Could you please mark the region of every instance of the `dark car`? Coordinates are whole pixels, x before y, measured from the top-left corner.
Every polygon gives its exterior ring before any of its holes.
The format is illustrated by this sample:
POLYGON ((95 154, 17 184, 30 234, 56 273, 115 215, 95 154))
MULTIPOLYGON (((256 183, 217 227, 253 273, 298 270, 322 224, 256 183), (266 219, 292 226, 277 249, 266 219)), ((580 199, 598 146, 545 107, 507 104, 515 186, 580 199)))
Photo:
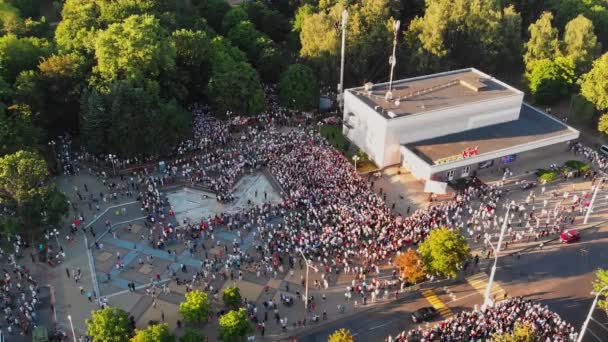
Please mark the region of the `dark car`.
POLYGON ((411 317, 413 322, 416 323, 428 321, 435 317, 439 314, 437 310, 435 308, 431 307, 423 307, 413 312, 411 317))

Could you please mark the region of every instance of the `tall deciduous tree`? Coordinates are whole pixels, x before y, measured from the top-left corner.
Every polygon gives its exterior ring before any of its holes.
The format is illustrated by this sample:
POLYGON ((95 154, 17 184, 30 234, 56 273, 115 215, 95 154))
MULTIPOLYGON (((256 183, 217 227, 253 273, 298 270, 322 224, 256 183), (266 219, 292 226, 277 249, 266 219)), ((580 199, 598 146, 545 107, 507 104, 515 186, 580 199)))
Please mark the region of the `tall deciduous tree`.
POLYGON ((220 317, 219 322, 220 327, 219 336, 220 340, 227 342, 241 340, 248 334, 254 331, 252 326, 248 318, 246 309, 242 308, 236 310, 232 310, 220 317))
POLYGON ((559 50, 558 39, 558 29, 552 26, 553 15, 549 12, 544 12, 539 19, 528 28, 531 37, 525 45, 524 61, 527 68, 531 66, 536 61, 544 59, 553 59, 557 54, 559 50))
POLYGON ((460 268, 469 256, 470 252, 470 248, 463 236, 456 232, 447 228, 440 228, 431 231, 426 240, 420 244, 418 251, 429 273, 443 276, 456 277, 460 268))
POLYGON ((229 287, 225 288, 222 294, 222 299, 224 303, 227 307, 232 309, 236 309, 242 304, 242 300, 239 288, 237 287, 229 287))
POLYGON ((590 102, 594 104, 597 109, 603 111, 608 110, 608 53, 605 53, 598 59, 593 62, 593 67, 588 73, 583 76, 583 81, 581 85, 581 94, 590 102))
POLYGON ((526 78, 529 84, 529 87, 537 102, 544 104, 550 104, 567 96, 570 92, 576 80, 574 60, 570 57, 558 57, 553 60, 546 59, 535 61, 531 66, 526 74, 526 78))
POLYGON ((186 328, 185 332, 184 333, 179 339, 180 342, 199 342, 204 340, 203 334, 199 331, 191 328, 186 328))
POLYGON ((210 75, 210 39, 206 32, 181 29, 183 30, 174 31, 171 38, 176 50, 176 71, 181 83, 187 91, 188 95, 185 99, 193 102, 204 96, 206 88, 210 75))
POLYGON ((208 296, 205 292, 198 290, 194 290, 189 292, 185 295, 186 298, 184 302, 180 303, 178 311, 180 315, 186 322, 195 323, 205 322, 207 318, 210 308, 210 304, 208 296))
POLYGON ((597 38, 594 32, 594 27, 592 22, 584 16, 580 15, 573 19, 566 25, 563 39, 564 41, 564 51, 565 55, 572 58, 578 70, 585 72, 589 69, 599 50, 598 47, 597 38))
POLYGON ((65 52, 69 52, 90 53, 94 51, 94 44, 96 35, 101 26, 98 22, 100 14, 100 9, 96 1, 86 0, 66 0, 63 5, 61 15, 62 19, 59 23, 55 31, 55 41, 60 51, 65 52))
POLYGON ((81 126, 83 140, 90 151, 97 153, 115 153, 126 156, 134 156, 143 153, 155 155, 161 155, 169 152, 188 133, 191 120, 191 113, 183 110, 172 100, 168 101, 160 97, 159 85, 154 82, 139 84, 127 81, 117 81, 100 90, 90 89, 83 94, 81 126))
POLYGON ((281 103, 286 107, 299 110, 312 110, 318 108, 319 97, 317 81, 312 69, 302 64, 292 64, 283 75, 279 84, 279 95, 281 103))
POLYGON ((8 34, 0 37, 0 75, 3 79, 12 84, 16 80, 17 76, 21 71, 28 70, 34 70, 42 58, 48 56, 51 52, 51 47, 49 43, 46 39, 28 37, 20 38, 12 34, 8 34))
POLYGON ((4 205, 9 205, 14 204, 17 214, 21 217, 27 205, 37 199, 45 196, 48 192, 49 188, 43 185, 49 175, 46 163, 38 153, 26 151, 19 151, 15 153, 3 156, 0 160, 0 198, 4 205))
POLYGON ((491 341, 494 342, 533 342, 538 340, 536 336, 535 328, 533 324, 527 323, 522 323, 516 322, 511 332, 506 332, 493 335, 491 341))
POLYGON ((144 329, 137 329, 135 332, 135 336, 131 338, 130 342, 171 342, 175 341, 175 337, 170 333, 169 328, 167 324, 156 324, 150 325, 144 329))
POLYGON ((94 341, 121 342, 128 342, 130 337, 131 331, 127 312, 118 308, 107 307, 103 309, 92 311, 92 317, 86 320, 87 326, 87 335, 91 337, 94 341))
POLYGON ((124 20, 124 22, 112 24, 105 30, 99 33, 95 41, 95 54, 97 61, 97 71, 106 81, 112 81, 124 79, 131 80, 140 80, 144 78, 156 79, 162 71, 167 72, 174 68, 175 58, 175 47, 169 43, 166 31, 155 17, 150 15, 133 15, 124 20))
POLYGON ((601 115, 598 121, 598 125, 597 127, 598 131, 604 133, 604 134, 608 134, 608 113, 605 113, 601 115))
POLYGON ((399 255, 395 258, 395 264, 401 272, 401 276, 407 280, 410 284, 415 284, 424 279, 426 275, 424 264, 421 258, 416 251, 409 249, 406 252, 399 255))
POLYGON ((493 0, 431 0, 426 2, 426 8, 424 16, 415 18, 411 23, 406 34, 407 44, 415 62, 422 63, 421 68, 425 71, 432 71, 473 66, 480 67, 486 70, 496 70, 498 66, 508 64, 497 62, 506 60, 519 64, 521 44, 521 36, 520 31, 521 17, 513 7, 508 7, 503 10, 498 2, 493 0))

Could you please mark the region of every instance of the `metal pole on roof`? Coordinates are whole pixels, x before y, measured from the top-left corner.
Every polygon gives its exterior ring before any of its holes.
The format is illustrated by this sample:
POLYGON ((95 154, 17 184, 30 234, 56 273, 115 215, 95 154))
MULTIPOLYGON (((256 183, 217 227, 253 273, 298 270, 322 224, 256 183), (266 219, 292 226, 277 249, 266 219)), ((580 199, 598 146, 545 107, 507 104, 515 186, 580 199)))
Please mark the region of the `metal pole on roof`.
POLYGON ((387 94, 387 100, 393 99, 392 98, 392 84, 393 80, 394 68, 396 64, 396 59, 395 55, 396 53, 397 39, 400 26, 400 21, 398 20, 394 22, 394 31, 393 48, 391 57, 389 59, 389 64, 391 67, 390 73, 389 88, 387 94))
POLYGON ((348 11, 345 9, 342 13, 342 31, 341 54, 341 61, 340 78, 340 82, 338 85, 338 94, 337 99, 339 103, 340 108, 343 112, 344 98, 344 87, 343 80, 344 76, 345 54, 345 45, 346 31, 348 15, 348 11))

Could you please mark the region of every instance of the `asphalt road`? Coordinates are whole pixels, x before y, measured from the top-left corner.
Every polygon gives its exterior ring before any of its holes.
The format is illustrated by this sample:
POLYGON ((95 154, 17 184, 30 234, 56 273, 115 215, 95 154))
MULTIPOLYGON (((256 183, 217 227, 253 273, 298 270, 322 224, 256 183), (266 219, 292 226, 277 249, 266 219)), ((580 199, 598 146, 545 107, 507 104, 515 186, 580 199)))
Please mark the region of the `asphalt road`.
MULTIPOLYGON (((510 296, 523 296, 530 297, 548 305, 553 310, 580 329, 593 299, 591 293, 595 270, 600 267, 608 268, 608 224, 583 232, 581 241, 568 245, 563 245, 557 242, 544 246, 542 250, 536 249, 523 253, 519 259, 513 256, 506 256, 500 259, 496 279, 510 296)), ((325 342, 332 332, 341 328, 349 329, 355 336, 358 341, 382 341, 389 335, 395 336, 402 331, 416 327, 410 320, 411 312, 430 303, 418 293, 411 296, 390 304, 373 308, 365 312, 315 328, 311 328, 298 336, 298 341, 307 342, 325 342)), ((455 294, 457 299, 453 301, 440 289, 434 289, 440 298, 455 312, 469 310, 483 301, 482 295, 475 291, 464 281, 456 285, 450 286, 450 291, 455 294)), ((596 310, 593 316, 595 320, 590 323, 584 341, 608 341, 608 317, 600 310, 596 310)))

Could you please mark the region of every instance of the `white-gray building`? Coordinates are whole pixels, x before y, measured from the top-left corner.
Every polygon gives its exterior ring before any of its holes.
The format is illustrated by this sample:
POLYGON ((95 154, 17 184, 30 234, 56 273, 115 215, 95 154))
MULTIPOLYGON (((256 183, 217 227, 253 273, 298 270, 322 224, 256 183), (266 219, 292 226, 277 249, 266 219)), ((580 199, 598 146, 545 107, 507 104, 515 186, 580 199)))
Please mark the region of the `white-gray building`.
POLYGON ((524 103, 524 93, 474 68, 470 68, 396 81, 392 83, 392 91, 388 93, 389 83, 367 84, 363 87, 347 89, 344 95, 343 134, 366 153, 381 168, 399 164, 421 179, 447 181, 475 174, 478 170, 504 167, 524 157, 525 153, 543 148, 566 149, 567 143, 580 137, 578 131, 558 120, 524 103))

